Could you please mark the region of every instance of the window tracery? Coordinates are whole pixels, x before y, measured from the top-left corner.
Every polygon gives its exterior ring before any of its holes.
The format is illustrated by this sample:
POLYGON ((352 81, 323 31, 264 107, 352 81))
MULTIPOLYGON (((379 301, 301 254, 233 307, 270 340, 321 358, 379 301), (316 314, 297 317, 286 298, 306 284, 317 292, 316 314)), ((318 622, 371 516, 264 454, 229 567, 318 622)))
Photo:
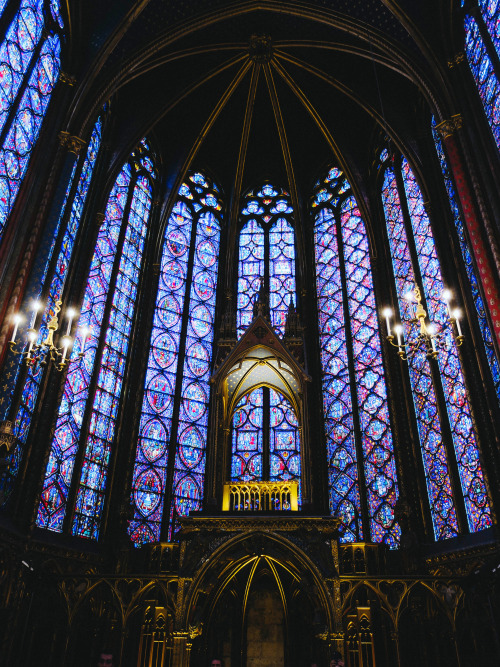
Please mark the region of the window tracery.
POLYGON ((202 506, 208 419, 209 381, 212 352, 222 206, 217 188, 202 173, 193 173, 181 186, 166 228, 158 289, 139 430, 139 436, 133 478, 134 517, 130 525, 130 535, 136 545, 160 539, 163 522, 168 526, 168 536, 170 540, 177 528, 177 517, 202 506), (166 488, 169 473, 172 480, 172 491, 166 488))
MULTIPOLYGON (((436 540, 458 535, 457 499, 453 489, 451 466, 457 465, 459 480, 470 532, 475 532, 491 526, 490 510, 464 378, 454 340, 450 335, 446 349, 440 350, 437 358, 443 385, 437 385, 424 352, 417 352, 408 362, 431 512, 436 540), (444 440, 442 418, 439 413, 438 400, 439 392, 443 392, 456 460, 450 461, 444 440)), ((409 321, 412 317, 411 303, 404 298, 417 282, 422 284, 430 320, 443 327, 446 320, 445 305, 441 298, 444 286, 429 218, 424 206, 422 194, 407 160, 403 159, 399 171, 389 162, 385 166, 382 196, 400 311, 406 337, 410 336, 409 321), (408 217, 404 212, 402 201, 407 205, 408 217)))
POLYGON ((72 355, 73 361, 67 375, 46 472, 36 525, 61 533, 66 512, 69 490, 75 482, 73 478, 78 451, 83 451, 79 484, 76 489, 76 505, 72 519, 72 530, 75 535, 97 539, 103 502, 106 476, 124 373, 130 331, 146 232, 152 198, 152 185, 150 174, 141 169, 141 153, 148 147, 143 144, 140 150, 135 151, 118 176, 109 196, 104 219, 98 235, 79 319, 78 327, 86 326, 90 330, 85 348, 86 352, 82 359, 76 358, 84 343, 81 333, 77 330, 72 355), (90 396, 91 381, 96 376, 96 389, 90 396), (89 399, 93 402, 91 412, 87 407, 89 399), (83 437, 86 444, 80 444, 83 437))
POLYGON ((0 48, 0 239, 3 235, 7 220, 10 214, 26 171, 33 146, 36 142, 54 87, 59 77, 61 41, 59 32, 63 26, 59 11, 59 3, 55 0, 51 3, 58 17, 58 32, 54 32, 54 26, 44 13, 42 0, 22 0, 19 10, 7 31, 6 36, 0 48), (43 28, 47 28, 47 33, 42 40, 43 28))
MULTIPOLYGON (((78 171, 79 161, 75 162, 66 192, 60 215, 57 220, 47 256, 41 259, 42 267, 40 271, 33 271, 36 276, 35 284, 30 286, 25 302, 30 303, 32 299, 38 300, 46 294, 46 302, 39 327, 38 344, 47 336, 47 324, 55 312, 55 302, 61 299, 85 203, 101 141, 102 121, 100 117, 95 124, 83 162, 76 188, 74 187, 75 177, 78 171), (42 289, 47 280, 48 271, 57 252, 57 258, 50 279, 50 283, 42 289), (70 193, 74 192, 70 202, 70 193)), ((21 362, 18 358, 13 377, 5 378, 7 398, 3 406, 5 416, 13 401, 12 393, 18 381, 24 382, 19 406, 14 422, 14 433, 18 439, 18 444, 10 460, 8 476, 4 481, 4 501, 10 494, 12 483, 17 475, 29 430, 44 370, 38 365, 28 368, 25 380, 21 372, 21 362)))
POLYGON ((343 541, 371 540, 385 542, 394 548, 399 543, 400 529, 394 518, 394 507, 398 498, 397 478, 377 315, 366 229, 348 182, 338 168, 332 168, 324 180, 317 184, 312 206, 315 219, 316 274, 321 358, 323 373, 323 405, 327 446, 330 512, 342 519, 344 532, 343 541), (366 510, 362 507, 362 494, 365 494, 366 510), (363 520, 365 510, 369 515, 363 520))
POLYGON ((443 145, 436 127, 435 119, 432 118, 432 131, 438 157, 446 188, 464 262, 472 293, 479 325, 489 366, 497 395, 500 400, 500 366, 496 354, 483 300, 481 294, 474 264, 466 231, 458 205, 458 201, 454 185, 450 175, 444 152, 443 145))
POLYGON ((500 66, 500 35, 498 26, 500 25, 500 6, 496 0, 479 0, 478 7, 482 20, 480 25, 474 16, 466 12, 464 20, 465 38, 465 49, 470 68, 475 81, 484 110, 498 148, 500 149, 500 84, 497 73, 500 66), (489 49, 486 42, 490 39, 494 49, 489 49))

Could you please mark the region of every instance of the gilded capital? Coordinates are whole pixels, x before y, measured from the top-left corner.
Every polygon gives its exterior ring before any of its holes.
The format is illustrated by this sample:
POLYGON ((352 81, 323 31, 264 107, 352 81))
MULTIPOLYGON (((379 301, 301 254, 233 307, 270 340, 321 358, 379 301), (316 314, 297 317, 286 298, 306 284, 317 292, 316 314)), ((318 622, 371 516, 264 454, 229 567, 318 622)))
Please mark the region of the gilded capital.
POLYGON ((445 139, 448 137, 453 135, 455 131, 461 129, 463 125, 463 120, 460 114, 454 114, 449 120, 444 120, 440 123, 436 125, 436 129, 441 137, 441 138, 445 139))
POLYGON ((448 67, 451 68, 461 64, 463 62, 464 62, 466 57, 464 52, 458 52, 452 59, 448 61, 448 67))
POLYGON ((61 70, 59 76, 59 81, 70 86, 74 86, 76 83, 76 78, 73 76, 61 70))
POLYGON ((61 131, 59 135, 60 146, 67 148, 69 152, 73 153, 77 156, 79 155, 82 148, 86 146, 86 142, 80 138, 67 132, 61 131))

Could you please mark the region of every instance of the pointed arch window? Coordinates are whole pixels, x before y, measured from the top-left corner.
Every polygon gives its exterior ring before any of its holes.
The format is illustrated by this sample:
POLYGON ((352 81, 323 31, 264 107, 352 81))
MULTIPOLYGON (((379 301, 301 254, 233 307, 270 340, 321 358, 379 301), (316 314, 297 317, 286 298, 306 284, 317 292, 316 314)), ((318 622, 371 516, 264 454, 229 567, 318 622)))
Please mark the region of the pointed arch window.
MULTIPOLYGON (((56 302, 62 298, 70 262, 101 141, 102 119, 99 117, 94 127, 86 153, 75 162, 60 214, 56 221, 49 250, 37 260, 24 302, 23 310, 30 311, 31 301, 38 300, 45 304, 41 319, 36 328, 39 328, 38 343, 45 339, 47 332, 47 324, 55 313, 56 302)), ((7 371, 2 374, 3 396, 3 417, 6 418, 13 404, 16 385, 22 384, 19 406, 16 410, 14 422, 14 431, 19 443, 11 456, 7 476, 3 481, 4 502, 9 497, 13 482, 17 475, 29 430, 44 370, 38 365, 31 367, 26 371, 19 358, 9 355, 6 365, 7 371)))
POLYGON ((283 335, 290 297, 296 300, 295 261, 295 250, 293 220, 293 210, 290 204, 290 197, 287 192, 266 183, 262 188, 248 193, 241 215, 244 222, 239 237, 238 293, 237 331, 239 338, 253 318, 253 303, 263 278, 265 290, 269 293, 271 324, 278 333, 283 335))
POLYGON ((85 357, 76 358, 83 345, 82 335, 77 332, 72 355, 73 359, 65 383, 38 511, 37 525, 60 533, 65 525, 75 535, 97 540, 104 501, 107 472, 113 444, 123 381, 148 221, 151 207, 154 176, 151 172, 147 143, 143 140, 119 174, 109 196, 103 223, 99 231, 91 265, 78 325, 90 328, 85 357))
POLYGON ((233 419, 231 471, 231 481, 241 482, 250 481, 286 481, 295 480, 299 482, 299 505, 300 500, 301 460, 299 423, 292 406, 286 398, 274 389, 267 387, 261 387, 253 390, 242 399, 236 407, 233 419))
MULTIPOLYGON (((246 195, 241 215, 243 222, 239 238, 238 287, 238 303, 237 322, 238 336, 242 335, 253 318, 254 302, 262 283, 269 296, 270 321, 276 333, 284 335, 286 318, 290 302, 296 302, 296 287, 295 246, 293 219, 293 210, 288 192, 268 183, 246 195)), ((265 386, 254 389, 241 400, 236 408, 232 424, 231 480, 236 481, 277 481, 300 480, 301 474, 300 451, 300 435, 297 418, 289 401, 274 389, 265 386)))
MULTIPOLYGON (((457 536, 461 530, 478 531, 491 526, 491 514, 465 382, 455 343, 450 337, 447 348, 438 352, 439 382, 423 352, 416 353, 409 361, 409 371, 434 531, 437 540, 457 536), (467 526, 460 527, 460 511, 466 515, 467 526), (446 413, 440 415, 439 400, 445 401, 446 413), (457 477, 457 483, 453 484, 452 477, 457 477), (446 433, 450 433, 448 447, 446 433)), ((406 336, 410 335, 411 304, 403 297, 418 283, 422 287, 430 320, 443 328, 447 317, 442 297, 444 285, 430 222, 419 186, 407 160, 393 164, 385 150, 381 158, 385 160, 382 190, 382 197, 400 312, 406 336)))
POLYGON ((500 149, 500 55, 500 4, 495 0, 478 0, 477 5, 465 11, 464 25, 465 31, 465 50, 470 68, 475 81, 486 116, 498 148, 500 149))
POLYGON ((36 142, 55 85, 58 80, 60 69, 61 31, 63 26, 58 2, 53 0, 51 12, 45 13, 43 0, 21 0, 20 7, 9 27, 0 48, 0 99, 0 240, 26 171, 33 147, 36 142))
POLYGON ((441 168, 459 241, 461 251, 470 285, 479 325, 484 345, 486 356, 497 395, 500 401, 500 365, 496 353, 490 327, 488 322, 482 297, 472 256, 469 242, 458 204, 456 192, 450 174, 441 139, 436 128, 435 118, 432 117, 432 131, 437 153, 441 168))
POLYGON ((323 402, 327 449, 330 511, 341 519, 344 527, 343 541, 369 540, 386 543, 393 548, 399 543, 400 529, 394 518, 394 509, 398 496, 398 488, 392 435, 371 266, 366 228, 348 182, 340 170, 333 167, 324 180, 317 184, 313 204, 320 345, 323 376, 323 402))
POLYGON ((158 291, 154 316, 134 472, 132 500, 135 512, 128 532, 136 545, 159 540, 163 534, 172 539, 178 526, 177 518, 202 507, 208 423, 209 383, 212 354, 222 206, 217 187, 201 173, 193 173, 181 186, 165 231, 158 291))

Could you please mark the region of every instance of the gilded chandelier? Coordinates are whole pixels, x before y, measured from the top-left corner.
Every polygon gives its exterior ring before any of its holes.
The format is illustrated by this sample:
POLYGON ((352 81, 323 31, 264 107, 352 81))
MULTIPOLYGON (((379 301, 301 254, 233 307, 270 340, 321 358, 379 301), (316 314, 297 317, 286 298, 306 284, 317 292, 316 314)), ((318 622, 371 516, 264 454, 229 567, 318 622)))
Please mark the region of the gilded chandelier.
MULTIPOLYGON (((74 308, 67 308, 65 314, 67 319, 66 332, 60 338, 60 345, 55 344, 54 339, 59 329, 59 323, 58 316, 61 310, 62 302, 58 299, 55 303, 54 313, 47 325, 47 333, 45 338, 38 343, 39 334, 35 327, 37 314, 44 305, 35 300, 32 305, 33 310, 26 342, 18 344, 16 340, 19 325, 25 320, 19 312, 13 316, 14 328, 10 344, 11 351, 24 357, 24 362, 29 366, 35 366, 38 362, 43 366, 50 362, 54 363, 56 370, 63 371, 71 361, 70 355, 74 340, 70 335, 73 322, 78 313, 74 308)), ((82 348, 75 360, 81 359, 84 355, 86 342, 90 332, 89 328, 81 327, 80 332, 82 339, 82 348)))
MULTIPOLYGON (((391 328, 391 320, 393 313, 390 308, 385 308, 382 313, 386 321, 387 329, 387 334, 386 338, 390 344, 398 349, 398 354, 402 360, 407 360, 414 356, 419 350, 425 351, 427 358, 436 358, 440 349, 445 349, 449 344, 446 330, 438 331, 436 325, 427 321, 427 313, 423 306, 420 288, 416 285, 413 291, 406 294, 404 298, 411 303, 416 303, 415 316, 408 321, 420 328, 417 334, 405 341, 402 326, 399 322, 391 328)), ((442 296, 450 324, 450 333, 459 347, 464 339, 460 323, 461 310, 451 308, 452 295, 450 290, 444 290, 442 296)))

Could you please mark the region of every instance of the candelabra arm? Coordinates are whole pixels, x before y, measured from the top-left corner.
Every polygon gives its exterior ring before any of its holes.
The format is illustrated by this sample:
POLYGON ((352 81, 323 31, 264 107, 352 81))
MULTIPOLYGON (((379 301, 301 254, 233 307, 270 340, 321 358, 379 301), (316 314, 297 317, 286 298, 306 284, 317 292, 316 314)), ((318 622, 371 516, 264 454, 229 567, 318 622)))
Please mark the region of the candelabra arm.
POLYGON ((54 334, 57 330, 59 325, 58 322, 58 314, 61 309, 62 301, 58 300, 55 303, 54 315, 51 318, 47 326, 48 330, 47 336, 45 340, 43 341, 42 346, 52 349, 54 348, 54 334))

